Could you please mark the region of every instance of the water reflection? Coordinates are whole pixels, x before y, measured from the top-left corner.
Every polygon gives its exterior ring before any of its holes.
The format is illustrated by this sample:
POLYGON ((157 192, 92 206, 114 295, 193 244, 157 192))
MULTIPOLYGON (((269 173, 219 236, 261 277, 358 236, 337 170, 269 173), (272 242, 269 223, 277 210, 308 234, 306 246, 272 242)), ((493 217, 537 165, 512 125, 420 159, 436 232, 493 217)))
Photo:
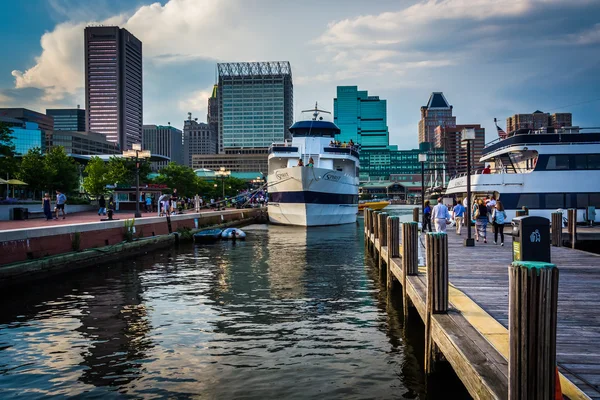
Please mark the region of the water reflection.
POLYGON ((418 361, 419 353, 412 350, 407 332, 397 311, 403 308, 391 305, 370 258, 364 256, 361 225, 303 229, 273 226, 266 231, 253 231, 245 242, 222 242, 211 245, 184 246, 176 250, 159 252, 125 263, 67 275, 2 295, 3 308, 0 312, 0 390, 4 398, 76 395, 107 398, 125 395, 136 397, 187 397, 199 395, 210 398, 364 398, 427 397, 427 387, 418 361))

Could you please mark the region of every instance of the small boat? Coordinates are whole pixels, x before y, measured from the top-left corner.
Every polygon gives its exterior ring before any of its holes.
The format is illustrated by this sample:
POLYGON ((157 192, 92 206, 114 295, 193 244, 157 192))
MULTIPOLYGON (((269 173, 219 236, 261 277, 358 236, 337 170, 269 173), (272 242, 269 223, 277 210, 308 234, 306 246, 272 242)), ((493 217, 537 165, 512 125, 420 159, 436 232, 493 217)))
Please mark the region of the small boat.
POLYGON ((223 231, 220 229, 207 229, 209 230, 205 230, 195 233, 194 236, 194 240, 197 241, 214 241, 219 240, 223 231))
POLYGON ((370 208, 374 210, 380 210, 388 206, 391 203, 388 201, 369 201, 371 202, 367 202, 359 203, 358 207, 358 211, 360 212, 364 211, 365 208, 370 208))
POLYGON ((239 239, 243 240, 246 238, 246 234, 242 230, 235 228, 228 228, 222 231, 221 238, 224 239, 234 239, 235 235, 235 239, 239 239))

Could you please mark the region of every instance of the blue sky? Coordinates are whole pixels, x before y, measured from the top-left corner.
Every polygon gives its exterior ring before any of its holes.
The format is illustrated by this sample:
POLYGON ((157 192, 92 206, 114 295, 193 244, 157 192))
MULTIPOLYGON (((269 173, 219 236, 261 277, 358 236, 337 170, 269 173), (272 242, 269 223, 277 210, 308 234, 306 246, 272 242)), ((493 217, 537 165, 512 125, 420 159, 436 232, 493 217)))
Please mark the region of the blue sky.
POLYGON ((207 98, 214 80, 216 62, 285 60, 291 62, 294 80, 295 111, 308 107, 316 101, 330 110, 337 85, 355 85, 387 100, 391 143, 406 148, 417 147, 417 125, 421 110, 432 91, 442 91, 453 106, 458 123, 479 123, 486 127, 488 140, 495 139, 494 116, 504 123, 506 116, 537 110, 573 113, 574 124, 600 127, 600 2, 593 0, 481 0, 366 1, 348 0, 343 2, 252 0, 166 0, 156 3, 134 0, 34 0, 18 1, 0 0, 3 22, 0 26, 0 106, 26 107, 41 111, 46 108, 84 106, 83 85, 83 28, 90 23, 117 24, 126 28, 144 42, 144 123, 182 125, 188 111, 201 120, 205 119, 207 98))

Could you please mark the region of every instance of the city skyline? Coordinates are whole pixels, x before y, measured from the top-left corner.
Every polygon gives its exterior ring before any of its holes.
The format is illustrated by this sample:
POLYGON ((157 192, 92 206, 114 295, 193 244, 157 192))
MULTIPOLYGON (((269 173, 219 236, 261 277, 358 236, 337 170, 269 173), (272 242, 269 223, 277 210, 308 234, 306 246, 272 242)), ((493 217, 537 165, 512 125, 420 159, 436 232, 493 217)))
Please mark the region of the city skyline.
POLYGON ((294 115, 316 101, 332 111, 337 86, 356 85, 387 100, 390 143, 409 149, 417 146, 419 110, 432 92, 445 92, 461 121, 480 123, 486 128, 488 141, 495 138, 494 117, 498 118, 503 129, 506 118, 517 113, 548 112, 572 112, 574 125, 597 126, 600 109, 597 92, 600 87, 600 78, 594 72, 600 62, 600 25, 593 16, 600 14, 600 5, 587 1, 476 1, 378 2, 367 6, 364 2, 348 1, 343 8, 319 3, 322 12, 314 13, 312 7, 266 1, 257 3, 174 0, 151 4, 135 1, 106 0, 92 6, 71 0, 36 1, 3 5, 3 10, 21 17, 0 28, 1 33, 18 39, 3 42, 0 49, 11 56, 0 61, 0 107, 25 107, 41 112, 48 108, 74 108, 78 104, 84 105, 83 30, 89 24, 120 25, 144 42, 144 124, 163 124, 167 121, 183 121, 188 112, 204 116, 215 79, 216 66, 218 62, 289 60, 293 69, 295 90, 294 115))

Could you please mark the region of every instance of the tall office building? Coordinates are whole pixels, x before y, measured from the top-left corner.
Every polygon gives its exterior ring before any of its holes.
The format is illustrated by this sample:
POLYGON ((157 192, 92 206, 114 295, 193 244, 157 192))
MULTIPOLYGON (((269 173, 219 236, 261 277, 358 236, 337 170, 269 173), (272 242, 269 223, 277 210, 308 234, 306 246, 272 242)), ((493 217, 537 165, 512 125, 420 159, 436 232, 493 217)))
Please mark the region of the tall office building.
MULTIPOLYGON (((170 161, 182 165, 184 160, 182 131, 172 126, 152 125, 143 125, 143 138, 142 149, 149 150, 153 154, 169 157, 170 161)), ((168 161, 151 162, 151 170, 157 171, 168 165, 168 161)))
POLYGON ((293 88, 291 67, 289 62, 242 62, 238 63, 217 63, 218 77, 218 91, 217 98, 219 107, 218 135, 219 153, 224 153, 225 148, 265 148, 276 142, 281 142, 292 137, 289 128, 293 122, 293 88))
POLYGON ((75 109, 47 109, 45 114, 54 118, 54 131, 77 131, 82 132, 86 130, 85 119, 85 110, 78 107, 75 109))
POLYGON ((447 101, 442 92, 433 92, 430 96, 429 100, 426 106, 421 106, 421 119, 418 125, 419 144, 426 142, 433 143, 435 142, 435 128, 438 126, 442 126, 448 128, 454 128, 456 125, 456 117, 452 115, 453 108, 447 101))
POLYGON ((387 125, 387 104, 386 100, 382 100, 377 96, 369 96, 367 91, 359 91, 357 86, 337 86, 337 96, 334 100, 334 121, 341 131, 338 140, 344 142, 351 140, 355 143, 361 145, 361 151, 386 149, 389 145, 389 133, 387 125))
POLYGON ((218 134, 219 130, 219 118, 218 89, 218 85, 214 85, 213 90, 211 96, 208 100, 207 122, 211 129, 217 136, 217 142, 215 148, 215 153, 219 152, 218 134))
POLYGON ((91 26, 85 28, 85 84, 86 106, 86 130, 104 134, 108 140, 119 144, 122 149, 131 148, 132 143, 142 143, 143 107, 142 60, 142 42, 126 30, 115 26, 91 26))
POLYGON ((462 131, 466 128, 473 128, 475 131, 475 139, 471 145, 471 165, 474 171, 480 170, 484 168, 484 164, 479 161, 482 155, 483 149, 485 145, 485 129, 479 124, 460 124, 453 127, 447 127, 439 126, 435 128, 434 135, 434 147, 443 151, 440 154, 445 165, 447 176, 451 177, 458 174, 467 172, 467 164, 466 145, 462 141, 462 131))
POLYGON ((183 140, 183 164, 189 167, 192 167, 192 159, 194 155, 208 155, 216 153, 217 143, 217 137, 216 132, 212 130, 209 124, 197 122, 197 119, 192 119, 191 113, 188 113, 188 119, 184 121, 183 140))

